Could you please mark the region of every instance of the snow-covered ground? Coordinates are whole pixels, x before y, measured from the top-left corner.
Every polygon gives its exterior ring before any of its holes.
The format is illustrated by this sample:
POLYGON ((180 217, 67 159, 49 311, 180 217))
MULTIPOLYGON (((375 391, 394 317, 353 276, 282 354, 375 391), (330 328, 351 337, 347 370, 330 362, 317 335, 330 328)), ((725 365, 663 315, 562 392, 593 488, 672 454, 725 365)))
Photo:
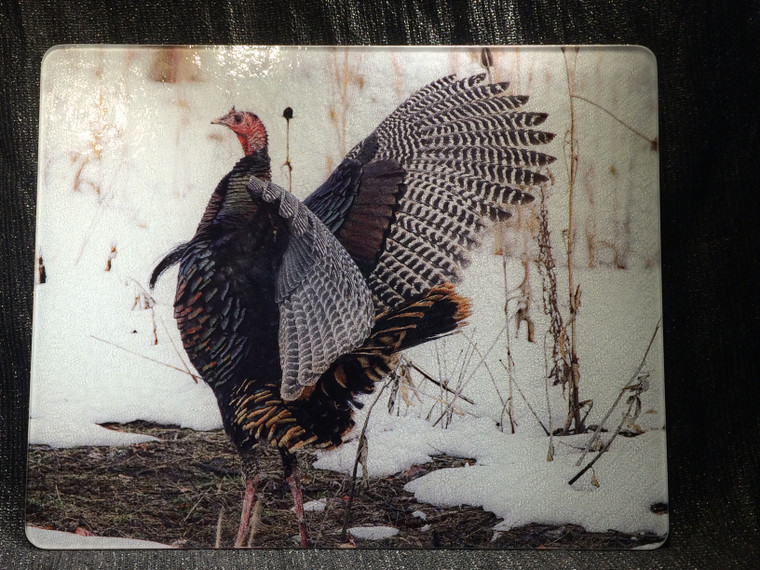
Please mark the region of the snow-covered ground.
MULTIPOLYGON (((171 57, 179 74, 175 83, 154 80, 166 58, 155 49, 56 49, 45 58, 42 88, 37 253, 45 267, 46 283, 36 283, 29 443, 62 447, 84 445, 130 445, 150 438, 103 428, 99 424, 140 419, 204 430, 222 426, 211 389, 193 378, 178 339, 171 308, 176 270, 163 276, 148 304, 147 278, 156 262, 173 246, 191 236, 214 184, 232 167, 240 151, 235 137, 208 123, 233 105, 254 109, 268 125, 275 180, 286 187, 284 107, 294 108, 289 144, 294 190, 301 198, 320 183, 340 157, 414 89, 444 74, 480 72, 477 53, 410 50, 395 54, 386 50, 273 49, 223 48, 178 51, 171 57)), ((503 519, 496 530, 531 522, 579 524, 592 531, 667 533, 667 515, 653 514, 650 505, 667 502, 662 339, 658 333, 644 367, 649 383, 636 424, 643 436, 616 439, 608 453, 574 485, 568 485, 588 436, 553 438, 553 461, 547 461, 550 443, 543 430, 562 427, 567 409, 560 386, 547 388, 544 337, 548 322, 541 310, 541 281, 535 269, 530 277, 537 342, 531 343, 509 323, 510 347, 514 362, 513 398, 516 429, 512 435, 504 407, 511 388, 501 361, 506 361, 503 266, 489 237, 468 270, 460 291, 473 299, 474 314, 465 332, 413 350, 408 356, 423 369, 461 389, 452 414, 444 414, 446 395, 415 372, 389 413, 386 389, 368 424, 370 475, 397 473, 442 452, 473 459, 468 467, 435 471, 406 486, 419 500, 438 505, 478 504, 503 519)), ((598 267, 575 269, 575 280, 583 294, 578 321, 581 398, 594 400, 587 424, 598 423, 636 372, 661 315, 657 154, 616 120, 578 99, 575 128, 579 161, 576 210, 579 248, 576 263, 582 268, 594 252, 584 246, 584 236, 596 235, 598 267), (625 251, 628 269, 613 269, 608 262, 611 250, 625 251), (624 227, 630 243, 619 236, 624 227)), ((590 49, 579 53, 574 88, 640 131, 656 138, 656 79, 646 52, 590 49)), ((547 128, 559 134, 548 150, 560 157, 568 150, 562 139, 569 127, 567 77, 560 49, 498 51, 497 77, 514 81, 515 92, 530 92, 530 109, 550 111, 547 128)), ((567 270, 562 261, 563 228, 567 227, 567 167, 561 157, 552 168, 555 180, 549 203, 562 309, 567 319, 567 270)), ((342 449, 320 454, 317 466, 349 473, 356 453, 356 432, 342 449)), ((507 287, 512 298, 524 275, 519 259, 507 261, 507 287)), ((613 430, 627 406, 625 397, 606 424, 613 430)), ((82 538, 74 547, 119 547, 82 538)), ((29 535, 35 543, 54 544, 51 535, 39 536, 29 535)), ((369 406, 356 415, 361 427, 369 406)))
POLYGON ((162 549, 169 548, 169 546, 154 542, 141 540, 108 537, 86 536, 28 526, 26 530, 26 535, 29 541, 39 548, 45 549, 68 550, 93 549, 162 549))

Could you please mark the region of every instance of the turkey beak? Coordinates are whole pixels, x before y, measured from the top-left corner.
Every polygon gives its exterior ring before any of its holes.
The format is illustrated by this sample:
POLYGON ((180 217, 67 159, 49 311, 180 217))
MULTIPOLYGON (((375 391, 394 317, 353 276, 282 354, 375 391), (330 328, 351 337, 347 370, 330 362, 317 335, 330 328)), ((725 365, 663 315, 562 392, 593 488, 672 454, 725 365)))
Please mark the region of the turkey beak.
POLYGON ((223 125, 226 126, 231 127, 231 120, 235 113, 235 107, 233 106, 229 112, 225 115, 211 121, 211 124, 223 125))

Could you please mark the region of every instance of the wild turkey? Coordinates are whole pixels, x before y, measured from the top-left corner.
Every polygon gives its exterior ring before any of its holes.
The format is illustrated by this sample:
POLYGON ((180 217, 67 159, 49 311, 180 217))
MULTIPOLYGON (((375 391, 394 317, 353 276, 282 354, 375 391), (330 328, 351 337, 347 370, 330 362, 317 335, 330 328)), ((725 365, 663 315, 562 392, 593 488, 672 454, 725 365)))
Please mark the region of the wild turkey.
POLYGON ((215 188, 194 237, 168 254, 156 267, 149 282, 152 288, 163 270, 180 263, 174 313, 189 359, 215 393, 226 431, 241 455, 246 488, 236 546, 243 546, 259 477, 255 449, 264 442, 280 450, 286 479, 293 495, 302 546, 308 546, 295 451, 306 445, 337 447, 354 424, 352 417, 357 395, 373 392, 374 384, 392 371, 398 352, 456 330, 470 313, 468 300, 456 294, 453 286, 470 260, 468 251, 480 243, 479 233, 491 222, 511 215, 504 205, 531 202, 530 190, 548 182, 543 171, 555 158, 530 148, 551 141, 554 134, 532 129, 545 121, 547 114, 521 111, 529 97, 506 94, 508 83, 484 83, 485 73, 459 80, 448 75, 415 92, 349 153, 324 184, 302 202, 272 182, 265 127, 255 114, 234 110, 212 123, 228 126, 238 137, 245 155, 215 188))

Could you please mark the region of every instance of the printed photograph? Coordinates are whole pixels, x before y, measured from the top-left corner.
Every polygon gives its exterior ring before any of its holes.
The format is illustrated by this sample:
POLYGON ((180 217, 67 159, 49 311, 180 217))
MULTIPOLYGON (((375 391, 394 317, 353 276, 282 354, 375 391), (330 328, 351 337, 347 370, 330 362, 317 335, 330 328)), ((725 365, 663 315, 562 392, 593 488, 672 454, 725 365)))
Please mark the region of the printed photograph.
POLYGON ((668 538, 668 506, 663 358, 656 59, 643 47, 457 47, 58 46, 42 61, 33 334, 26 515, 27 538, 44 549, 213 548, 570 549, 652 549, 668 538))

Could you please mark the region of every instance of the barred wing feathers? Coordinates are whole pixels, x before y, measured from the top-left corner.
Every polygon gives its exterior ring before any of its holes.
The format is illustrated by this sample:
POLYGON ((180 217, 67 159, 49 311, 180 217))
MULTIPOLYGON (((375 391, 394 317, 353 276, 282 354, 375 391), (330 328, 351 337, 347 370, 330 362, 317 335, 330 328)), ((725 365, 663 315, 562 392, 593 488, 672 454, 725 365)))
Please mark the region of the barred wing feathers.
POLYGON ((298 399, 305 387, 313 386, 338 357, 360 346, 369 335, 374 321, 374 306, 364 278, 353 260, 323 223, 291 194, 271 182, 264 182, 254 177, 248 184, 252 197, 271 203, 279 202, 279 213, 288 226, 289 238, 275 282, 275 299, 279 308, 279 327, 278 340, 282 373, 281 396, 286 401, 298 399))
POLYGON ((555 158, 532 147, 550 142, 555 134, 533 128, 543 124, 547 114, 522 110, 529 97, 507 94, 508 83, 484 83, 485 73, 459 80, 454 76, 444 77, 420 89, 388 116, 369 137, 353 148, 331 177, 304 202, 331 230, 360 267, 367 280, 377 311, 396 308, 441 282, 458 282, 470 259, 469 250, 480 244, 478 233, 492 221, 505 219, 511 214, 504 206, 532 202, 532 191, 549 181, 544 170, 555 158))

